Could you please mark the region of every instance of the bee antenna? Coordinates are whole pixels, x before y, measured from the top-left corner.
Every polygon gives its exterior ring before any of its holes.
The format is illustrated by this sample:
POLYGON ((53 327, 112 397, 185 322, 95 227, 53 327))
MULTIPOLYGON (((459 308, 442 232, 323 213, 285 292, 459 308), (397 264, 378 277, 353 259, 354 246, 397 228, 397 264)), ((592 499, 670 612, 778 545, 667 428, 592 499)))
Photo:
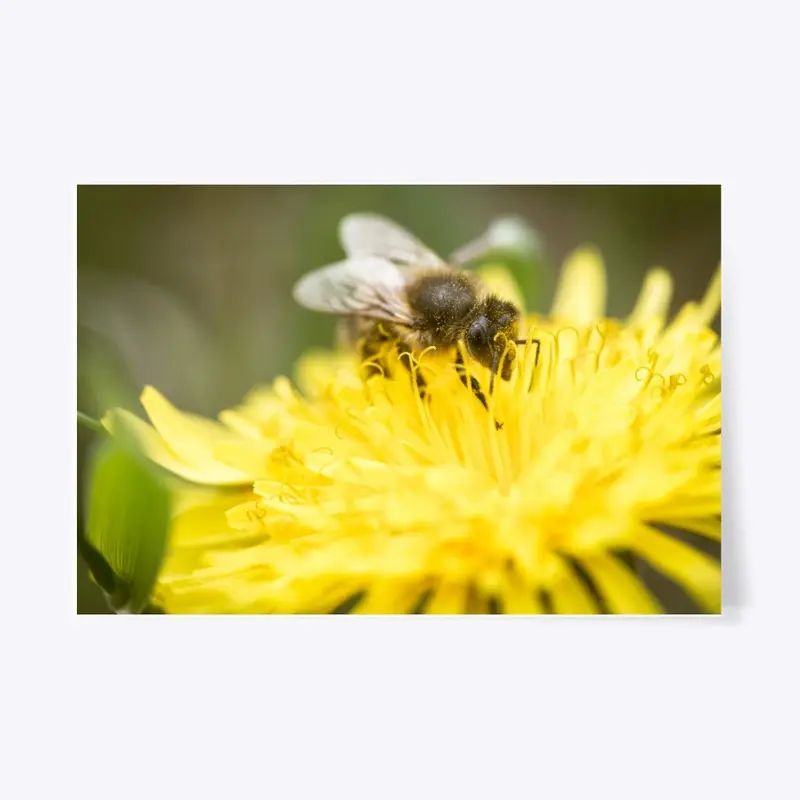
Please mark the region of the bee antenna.
POLYGON ((515 344, 520 345, 528 344, 528 340, 529 339, 526 338, 522 339, 517 339, 513 340, 515 344))

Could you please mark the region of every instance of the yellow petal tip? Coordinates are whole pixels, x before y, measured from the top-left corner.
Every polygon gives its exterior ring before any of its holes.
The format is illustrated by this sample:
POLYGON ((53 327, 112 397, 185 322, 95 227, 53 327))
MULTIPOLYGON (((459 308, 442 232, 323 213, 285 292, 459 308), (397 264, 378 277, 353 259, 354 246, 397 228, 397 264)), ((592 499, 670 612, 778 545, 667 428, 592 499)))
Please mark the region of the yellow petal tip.
POLYGON ((149 402, 156 401, 165 400, 164 396, 154 387, 150 385, 146 385, 142 390, 140 394, 140 401, 145 408, 146 408, 149 402))
POLYGON ((721 267, 718 265, 714 273, 704 296, 699 306, 701 317, 706 324, 710 324, 720 309, 721 305, 721 267))
POLYGON ((600 251, 592 245, 582 245, 571 252, 565 260, 552 309, 552 316, 556 319, 570 322, 574 324, 587 324, 603 315, 606 303, 606 270, 600 251))
POLYGON ((629 319, 629 324, 635 326, 642 325, 651 320, 655 320, 662 325, 668 313, 673 293, 673 280, 670 274, 665 268, 655 267, 647 272, 638 298, 629 319))

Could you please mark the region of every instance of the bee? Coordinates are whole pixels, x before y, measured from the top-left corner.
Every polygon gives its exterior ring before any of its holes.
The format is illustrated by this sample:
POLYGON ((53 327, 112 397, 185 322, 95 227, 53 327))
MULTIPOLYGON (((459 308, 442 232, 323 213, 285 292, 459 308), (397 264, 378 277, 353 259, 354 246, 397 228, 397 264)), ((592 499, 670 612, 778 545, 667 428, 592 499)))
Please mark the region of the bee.
MULTIPOLYGON (((459 249, 446 262, 395 222, 374 214, 361 213, 344 216, 337 231, 346 259, 308 272, 293 287, 294 300, 307 309, 340 316, 343 339, 359 349, 362 359, 381 371, 380 356, 390 344, 414 377, 420 397, 426 397, 426 384, 419 371, 413 372, 408 357, 431 347, 454 353, 455 367, 461 380, 488 411, 488 401, 477 378, 468 375, 460 344, 469 356, 490 371, 489 395, 494 391, 495 375, 510 381, 516 361, 515 346, 528 343, 517 336, 521 312, 514 304, 486 290, 479 278, 464 267, 498 245, 490 230, 480 238, 459 249)), ((536 359, 538 365, 540 340, 531 341, 537 348, 536 359)))

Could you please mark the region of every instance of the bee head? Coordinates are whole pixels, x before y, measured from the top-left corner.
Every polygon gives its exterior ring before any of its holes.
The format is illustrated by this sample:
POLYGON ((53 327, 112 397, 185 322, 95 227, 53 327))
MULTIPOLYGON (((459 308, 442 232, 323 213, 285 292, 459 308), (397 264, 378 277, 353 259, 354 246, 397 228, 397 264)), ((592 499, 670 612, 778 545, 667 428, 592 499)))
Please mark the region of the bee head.
POLYGON ((509 380, 512 375, 515 357, 515 349, 508 346, 516 340, 519 312, 514 305, 491 295, 481 306, 479 312, 467 327, 465 341, 469 354, 478 362, 492 371, 490 393, 493 389, 494 377, 499 370, 503 380, 509 380))

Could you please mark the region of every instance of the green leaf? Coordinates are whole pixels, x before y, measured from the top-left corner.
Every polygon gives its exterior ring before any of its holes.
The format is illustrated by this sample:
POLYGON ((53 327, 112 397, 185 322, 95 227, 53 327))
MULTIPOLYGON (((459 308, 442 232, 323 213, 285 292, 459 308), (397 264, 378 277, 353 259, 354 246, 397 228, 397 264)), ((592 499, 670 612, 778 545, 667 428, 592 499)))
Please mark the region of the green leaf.
POLYGON ((102 576, 93 568, 96 580, 103 590, 112 609, 118 613, 141 613, 146 607, 164 557, 170 528, 172 505, 171 492, 155 468, 126 439, 107 439, 102 441, 94 454, 90 468, 87 522, 85 537, 88 547, 104 559, 113 574, 113 581, 107 573, 102 576))

